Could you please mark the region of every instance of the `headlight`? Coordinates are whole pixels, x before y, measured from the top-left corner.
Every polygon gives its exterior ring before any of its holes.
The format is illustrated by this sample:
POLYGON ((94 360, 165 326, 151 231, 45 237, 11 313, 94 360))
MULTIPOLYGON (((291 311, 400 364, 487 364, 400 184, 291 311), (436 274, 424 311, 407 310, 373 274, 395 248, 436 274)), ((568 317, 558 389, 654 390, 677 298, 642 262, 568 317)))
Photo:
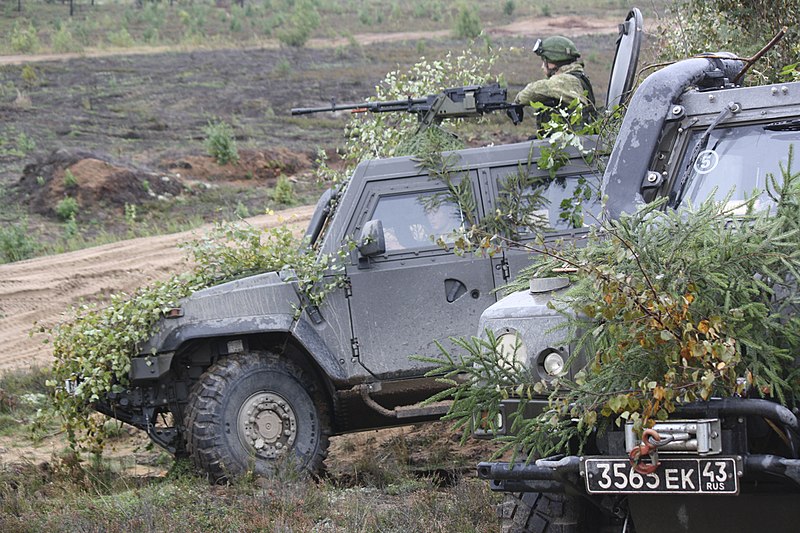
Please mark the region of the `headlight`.
POLYGON ((525 365, 527 362, 527 352, 524 344, 521 338, 517 332, 512 330, 506 330, 506 332, 499 336, 496 349, 500 360, 510 367, 525 365))
POLYGON ((548 380, 565 374, 566 370, 565 366, 566 356, 563 351, 552 348, 548 348, 539 354, 536 359, 537 359, 538 372, 541 377, 548 380))
POLYGON ((545 371, 548 375, 553 376, 557 376, 563 373, 565 363, 563 357, 559 353, 555 352, 551 352, 544 358, 543 365, 545 371))

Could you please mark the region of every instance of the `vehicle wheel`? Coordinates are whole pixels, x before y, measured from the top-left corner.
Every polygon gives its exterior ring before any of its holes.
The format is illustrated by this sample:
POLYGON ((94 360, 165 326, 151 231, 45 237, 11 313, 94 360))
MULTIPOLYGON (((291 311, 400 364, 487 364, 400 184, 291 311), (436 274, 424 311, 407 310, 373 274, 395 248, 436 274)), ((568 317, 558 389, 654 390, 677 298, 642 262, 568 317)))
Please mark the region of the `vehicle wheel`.
POLYGON ((582 501, 577 497, 562 494, 550 493, 522 492, 524 493, 506 493, 504 502, 497 507, 501 522, 501 529, 503 533, 576 533, 582 530, 579 520, 582 513, 582 501))
POLYGON ((271 475, 279 464, 291 463, 296 468, 314 473, 320 470, 327 451, 330 432, 329 409, 326 401, 314 380, 296 365, 269 352, 251 352, 230 356, 217 362, 202 376, 189 395, 184 428, 186 448, 194 464, 208 474, 213 482, 223 481, 251 471, 257 475, 271 475))

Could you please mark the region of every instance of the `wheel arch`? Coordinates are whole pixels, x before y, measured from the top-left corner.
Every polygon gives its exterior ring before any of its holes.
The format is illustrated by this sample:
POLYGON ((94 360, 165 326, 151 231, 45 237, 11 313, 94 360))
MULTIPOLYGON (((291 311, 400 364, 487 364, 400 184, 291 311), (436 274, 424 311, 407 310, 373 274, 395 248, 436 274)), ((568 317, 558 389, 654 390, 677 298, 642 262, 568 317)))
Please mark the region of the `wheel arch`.
MULTIPOLYGON (((171 370, 177 375, 181 373, 182 367, 187 368, 195 367, 204 371, 222 357, 247 351, 270 351, 295 363, 311 373, 325 392, 331 403, 335 397, 335 383, 345 379, 343 368, 339 363, 341 358, 332 353, 311 325, 304 319, 295 320, 273 321, 273 327, 263 328, 261 324, 246 320, 240 321, 227 321, 223 324, 215 324, 202 327, 184 329, 181 336, 183 341, 176 347, 171 363, 171 370)), ((196 377, 200 377, 195 369, 196 377)))

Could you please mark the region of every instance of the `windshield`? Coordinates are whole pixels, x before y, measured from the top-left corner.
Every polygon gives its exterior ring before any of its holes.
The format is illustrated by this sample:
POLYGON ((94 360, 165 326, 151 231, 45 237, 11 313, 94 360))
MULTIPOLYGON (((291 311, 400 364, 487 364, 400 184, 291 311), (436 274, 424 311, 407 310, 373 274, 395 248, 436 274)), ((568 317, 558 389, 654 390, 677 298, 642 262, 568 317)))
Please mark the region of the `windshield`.
POLYGON ((772 188, 769 177, 773 175, 779 184, 782 180, 781 165, 785 168, 788 161, 790 147, 800 141, 800 131, 775 131, 768 125, 755 125, 720 128, 711 131, 707 143, 702 147, 695 161, 690 161, 693 150, 703 133, 703 129, 696 131, 691 135, 683 162, 679 169, 680 175, 686 177, 682 192, 680 179, 676 180, 670 195, 670 203, 674 208, 676 203, 697 205, 712 196, 720 202, 732 191, 729 202, 742 205, 746 199, 759 195, 755 205, 756 210, 770 206, 773 202, 764 191, 772 188))

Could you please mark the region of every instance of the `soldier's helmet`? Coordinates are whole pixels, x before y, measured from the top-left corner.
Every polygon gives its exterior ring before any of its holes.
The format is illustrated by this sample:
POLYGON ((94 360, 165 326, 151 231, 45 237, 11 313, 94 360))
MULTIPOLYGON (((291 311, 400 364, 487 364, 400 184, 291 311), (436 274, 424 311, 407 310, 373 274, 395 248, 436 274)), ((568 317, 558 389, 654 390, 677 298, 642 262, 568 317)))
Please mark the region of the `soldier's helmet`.
POLYGON ((547 61, 555 64, 572 62, 581 56, 572 40, 562 36, 555 36, 537 40, 532 51, 547 61))

